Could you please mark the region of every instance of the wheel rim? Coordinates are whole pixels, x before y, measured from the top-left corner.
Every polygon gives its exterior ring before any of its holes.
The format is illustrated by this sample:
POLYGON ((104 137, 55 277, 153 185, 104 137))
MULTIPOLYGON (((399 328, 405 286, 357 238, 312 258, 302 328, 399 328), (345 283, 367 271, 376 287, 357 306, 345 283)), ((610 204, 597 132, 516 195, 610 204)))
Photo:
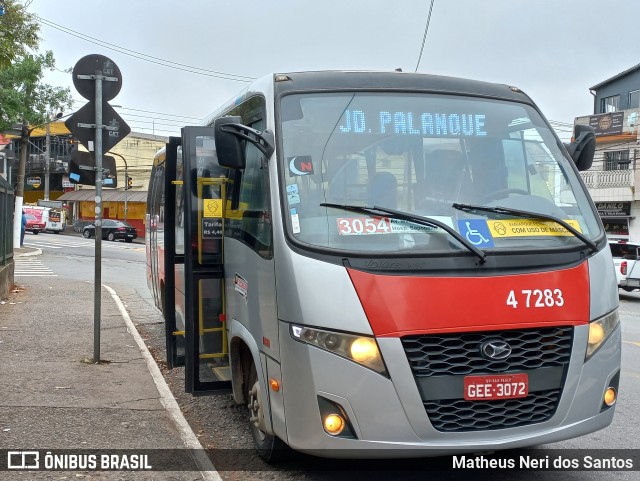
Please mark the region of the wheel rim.
POLYGON ((254 431, 257 437, 263 442, 267 435, 262 431, 261 426, 263 423, 263 410, 259 402, 260 396, 260 386, 258 380, 256 380, 249 393, 249 402, 248 406, 250 414, 250 421, 255 429, 254 431))

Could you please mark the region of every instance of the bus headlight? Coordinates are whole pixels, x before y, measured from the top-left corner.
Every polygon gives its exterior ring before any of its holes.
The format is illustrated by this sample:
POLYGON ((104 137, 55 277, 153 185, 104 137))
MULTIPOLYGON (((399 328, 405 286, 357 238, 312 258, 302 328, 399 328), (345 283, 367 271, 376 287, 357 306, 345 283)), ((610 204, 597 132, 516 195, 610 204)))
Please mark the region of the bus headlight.
POLYGON ((330 352, 355 362, 383 375, 389 377, 378 347, 374 338, 312 328, 295 325, 291 325, 291 335, 296 340, 319 348, 330 352))
POLYGON ((599 319, 592 321, 589 325, 589 330, 587 350, 586 352, 585 361, 589 359, 612 333, 619 324, 619 314, 617 309, 599 319))

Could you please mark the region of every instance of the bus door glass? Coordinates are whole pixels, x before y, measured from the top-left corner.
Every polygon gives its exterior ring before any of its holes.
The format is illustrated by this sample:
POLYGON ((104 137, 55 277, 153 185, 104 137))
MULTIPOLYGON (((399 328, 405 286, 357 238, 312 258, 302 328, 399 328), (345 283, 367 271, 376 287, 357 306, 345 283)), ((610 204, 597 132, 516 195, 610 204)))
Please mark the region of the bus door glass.
POLYGON ((183 366, 185 361, 184 296, 184 244, 182 224, 184 205, 183 197, 182 154, 181 139, 177 137, 170 137, 166 147, 166 154, 163 180, 164 204, 168 207, 162 212, 164 222, 162 235, 164 239, 163 245, 164 285, 160 288, 162 300, 162 307, 165 320, 165 329, 167 361, 169 367, 183 366))
POLYGON ((185 290, 185 373, 186 391, 192 393, 230 388, 230 375, 223 296, 223 222, 227 181, 226 170, 218 165, 212 127, 185 127, 182 132, 184 168, 183 198, 185 202, 184 219, 184 249, 185 261, 184 270, 185 290))

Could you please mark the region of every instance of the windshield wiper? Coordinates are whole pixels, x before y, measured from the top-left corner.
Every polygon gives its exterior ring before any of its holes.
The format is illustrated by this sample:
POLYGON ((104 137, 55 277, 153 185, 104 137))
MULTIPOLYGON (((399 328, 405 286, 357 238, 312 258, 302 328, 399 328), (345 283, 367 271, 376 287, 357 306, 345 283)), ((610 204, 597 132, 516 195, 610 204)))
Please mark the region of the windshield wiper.
POLYGON ((554 216, 527 211, 520 210, 497 206, 495 207, 473 205, 461 203, 453 203, 452 207, 458 210, 469 212, 487 212, 501 214, 505 214, 523 218, 530 218, 550 221, 560 225, 563 227, 595 252, 598 250, 597 245, 569 224, 566 222, 554 216))
POLYGON ((434 219, 404 212, 377 206, 370 207, 364 206, 349 205, 330 203, 321 203, 320 206, 340 209, 353 212, 377 216, 381 216, 380 214, 387 214, 392 218, 409 221, 417 224, 440 228, 448 233, 475 255, 479 258, 481 263, 486 262, 486 254, 471 243, 451 227, 444 223, 434 219))

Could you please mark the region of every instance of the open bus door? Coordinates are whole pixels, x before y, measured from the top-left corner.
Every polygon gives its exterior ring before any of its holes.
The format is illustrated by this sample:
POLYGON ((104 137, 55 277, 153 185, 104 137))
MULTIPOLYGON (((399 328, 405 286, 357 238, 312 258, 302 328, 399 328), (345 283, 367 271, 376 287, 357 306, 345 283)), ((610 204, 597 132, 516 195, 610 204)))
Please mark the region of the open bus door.
MULTIPOLYGON (((224 169, 217 164, 213 128, 203 127, 184 127, 181 139, 170 138, 171 152, 167 150, 167 166, 172 165, 171 159, 175 154, 174 175, 167 175, 174 197, 166 197, 166 206, 177 205, 171 226, 165 224, 165 235, 173 236, 176 243, 172 251, 177 253, 183 250, 183 256, 174 258, 175 265, 165 264, 165 272, 175 272, 172 304, 174 317, 172 321, 167 320, 167 353, 171 350, 175 360, 180 361, 179 345, 182 337, 184 344, 185 388, 187 392, 196 393, 231 389, 231 383, 224 304, 223 247, 224 215, 227 180, 224 169), (176 313, 183 315, 184 331, 176 330, 176 313), (180 261, 184 262, 182 271, 177 264, 180 261), (183 303, 178 302, 177 297, 183 298, 183 303), (177 238, 183 234, 182 242, 177 238), (179 143, 182 148, 179 156, 179 143)), ((164 252, 170 252, 169 245, 164 252)))
POLYGON ((167 364, 169 368, 184 366, 185 362, 184 345, 184 331, 178 331, 176 320, 176 285, 181 283, 184 276, 175 274, 184 271, 184 255, 182 234, 177 227, 179 225, 176 220, 180 211, 172 206, 178 206, 176 198, 181 196, 182 188, 182 168, 181 137, 170 137, 166 147, 164 186, 164 272, 165 277, 163 311, 164 309, 167 364), (175 282, 177 277, 180 282, 175 282))

